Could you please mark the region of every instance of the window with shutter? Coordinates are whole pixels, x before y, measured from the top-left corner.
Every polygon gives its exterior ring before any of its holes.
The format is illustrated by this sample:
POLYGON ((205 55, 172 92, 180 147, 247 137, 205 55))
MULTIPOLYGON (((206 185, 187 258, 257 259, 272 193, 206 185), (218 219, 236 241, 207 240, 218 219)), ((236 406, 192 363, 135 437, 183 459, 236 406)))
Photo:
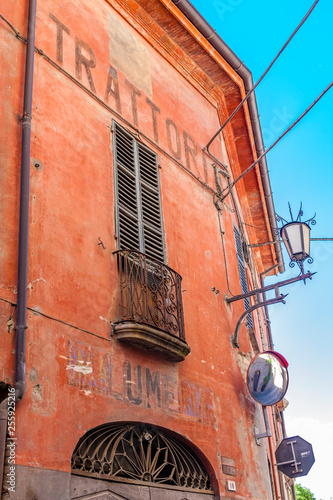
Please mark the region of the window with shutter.
POLYGON ((123 128, 114 122, 113 126, 114 134, 115 182, 116 198, 116 224, 119 249, 129 249, 139 251, 156 260, 164 262, 165 258, 161 211, 157 155, 148 148, 139 142, 123 128))
MULTIPOLYGON (((238 265, 240 280, 242 291, 242 293, 246 293, 249 291, 248 287, 248 283, 246 273, 245 263, 242 246, 242 241, 240 233, 236 226, 234 226, 234 232, 238 265)), ((248 313, 247 320, 247 328, 252 329, 254 328, 252 315, 248 313)), ((248 310, 251 306, 249 298, 245 298, 244 301, 245 310, 248 310)))
POLYGON ((119 288, 117 296, 119 303, 119 307, 114 327, 114 332, 117 340, 159 353, 175 362, 183 361, 191 350, 185 340, 181 288, 181 276, 166 265, 161 210, 158 162, 157 155, 134 137, 124 128, 113 122, 113 139, 115 196, 116 204, 115 217, 118 242, 116 254, 119 277, 119 288))

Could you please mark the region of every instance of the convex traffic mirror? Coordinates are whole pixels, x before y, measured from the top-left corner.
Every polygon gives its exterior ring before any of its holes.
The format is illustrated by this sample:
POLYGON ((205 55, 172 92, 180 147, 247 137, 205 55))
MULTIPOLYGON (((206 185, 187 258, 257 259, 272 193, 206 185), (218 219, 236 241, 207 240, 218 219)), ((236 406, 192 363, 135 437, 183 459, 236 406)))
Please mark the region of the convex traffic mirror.
POLYGON ((266 351, 268 352, 259 353, 252 361, 249 366, 247 376, 247 385, 252 396, 259 404, 266 406, 271 406, 277 404, 284 396, 287 390, 289 379, 287 367, 287 363, 281 355, 272 351, 266 351))

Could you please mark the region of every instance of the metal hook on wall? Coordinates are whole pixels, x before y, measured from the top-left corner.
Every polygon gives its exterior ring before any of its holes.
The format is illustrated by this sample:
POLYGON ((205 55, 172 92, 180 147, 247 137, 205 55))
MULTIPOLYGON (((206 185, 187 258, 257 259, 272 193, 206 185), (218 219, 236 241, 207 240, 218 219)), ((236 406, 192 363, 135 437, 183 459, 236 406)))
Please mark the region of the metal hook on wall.
POLYGON ((101 245, 102 245, 102 247, 105 251, 106 248, 102 241, 100 237, 98 237, 98 242, 99 240, 98 246, 101 245))

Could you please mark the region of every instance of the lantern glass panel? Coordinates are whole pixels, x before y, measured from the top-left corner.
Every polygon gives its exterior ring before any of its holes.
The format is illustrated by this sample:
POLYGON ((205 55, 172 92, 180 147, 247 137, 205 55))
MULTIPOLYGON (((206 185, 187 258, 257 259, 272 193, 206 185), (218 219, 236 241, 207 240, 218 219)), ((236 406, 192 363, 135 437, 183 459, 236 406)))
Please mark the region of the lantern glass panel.
POLYGON ((285 225, 281 230, 281 236, 286 246, 289 256, 292 261, 302 261, 309 257, 310 253, 310 227, 305 223, 297 222, 293 222, 285 225))

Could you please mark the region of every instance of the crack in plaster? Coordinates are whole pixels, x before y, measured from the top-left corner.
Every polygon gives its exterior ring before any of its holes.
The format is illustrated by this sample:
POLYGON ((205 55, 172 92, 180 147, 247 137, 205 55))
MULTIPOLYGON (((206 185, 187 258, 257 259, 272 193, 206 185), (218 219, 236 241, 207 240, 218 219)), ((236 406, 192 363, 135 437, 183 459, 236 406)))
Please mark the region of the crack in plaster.
POLYGON ((28 291, 29 289, 33 289, 33 284, 37 282, 42 281, 50 286, 51 286, 44 278, 40 277, 40 278, 34 280, 30 283, 29 283, 27 287, 28 291))

